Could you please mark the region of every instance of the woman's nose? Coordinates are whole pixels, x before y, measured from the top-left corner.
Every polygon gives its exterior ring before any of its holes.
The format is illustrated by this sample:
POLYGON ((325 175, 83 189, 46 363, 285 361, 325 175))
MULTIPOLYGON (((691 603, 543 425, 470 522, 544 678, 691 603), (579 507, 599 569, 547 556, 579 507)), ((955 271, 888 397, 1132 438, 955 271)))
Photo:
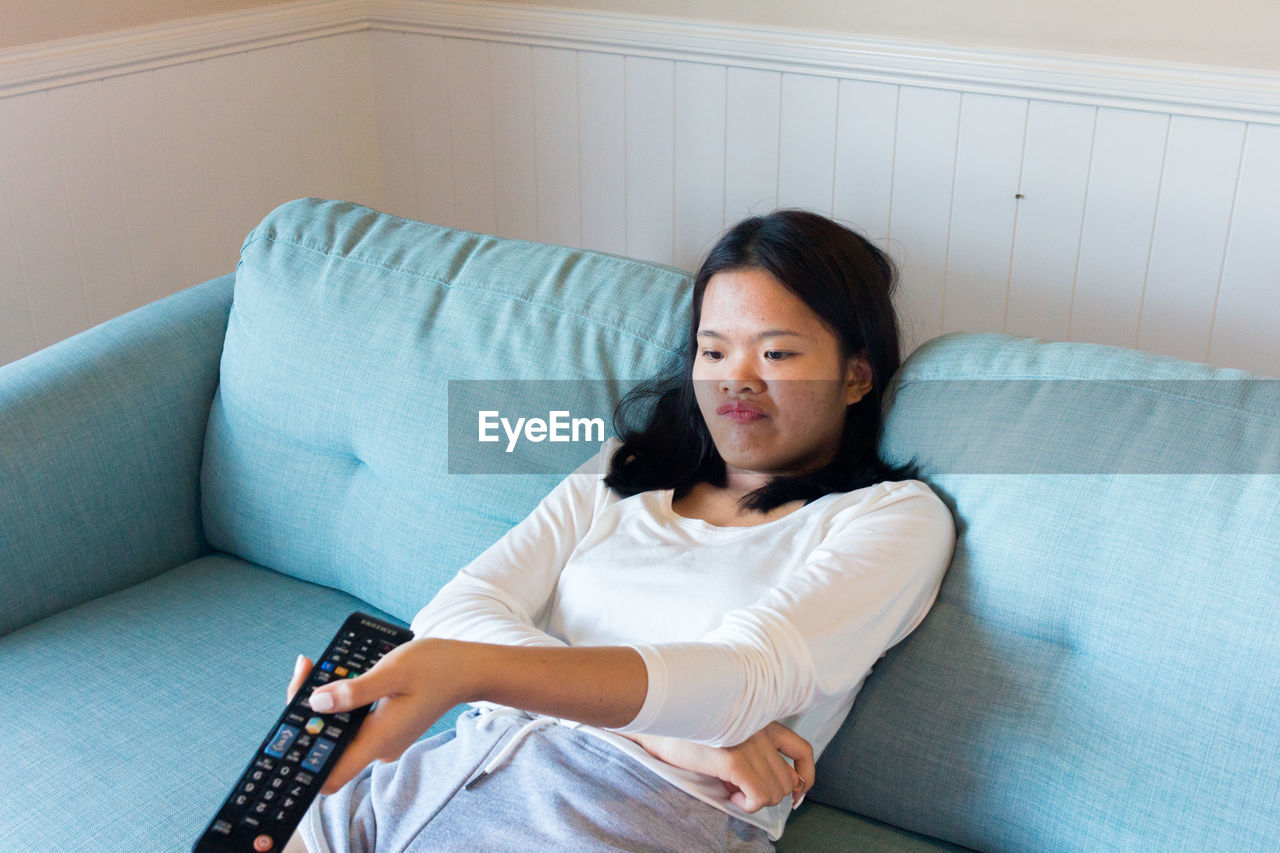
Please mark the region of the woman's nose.
POLYGON ((764 383, 758 371, 749 360, 741 359, 726 359, 728 363, 723 365, 724 369, 718 384, 720 391, 724 393, 750 393, 763 391, 764 383))

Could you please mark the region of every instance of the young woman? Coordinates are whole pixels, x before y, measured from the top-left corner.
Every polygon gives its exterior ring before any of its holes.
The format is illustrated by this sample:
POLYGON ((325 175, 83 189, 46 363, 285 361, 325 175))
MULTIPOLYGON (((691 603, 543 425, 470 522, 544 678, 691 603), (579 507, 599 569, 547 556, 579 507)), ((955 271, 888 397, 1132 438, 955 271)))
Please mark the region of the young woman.
MULTIPOLYGON (((412 621, 416 640, 397 649, 362 677, 324 685, 310 699, 317 712, 337 712, 378 701, 293 839, 290 849, 331 850, 771 850, 790 811, 814 783, 814 761, 835 734, 875 660, 914 629, 933 603, 954 546, 954 525, 945 504, 908 468, 890 468, 877 457, 883 390, 898 365, 898 331, 890 299, 895 274, 890 260, 859 235, 815 213, 780 211, 740 222, 716 244, 696 275, 688 352, 678 372, 629 397, 615 419, 619 435, 549 494, 528 517, 461 571, 412 621), (461 702, 474 703, 452 732, 414 743, 446 710, 461 702)), ((310 668, 302 658, 291 690, 310 668)))

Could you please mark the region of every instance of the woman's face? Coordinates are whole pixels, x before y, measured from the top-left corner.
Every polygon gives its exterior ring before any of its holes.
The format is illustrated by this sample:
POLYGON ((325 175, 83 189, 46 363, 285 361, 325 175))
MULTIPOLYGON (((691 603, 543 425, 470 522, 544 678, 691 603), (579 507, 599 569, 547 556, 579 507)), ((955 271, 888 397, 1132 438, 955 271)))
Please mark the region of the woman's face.
POLYGON ((692 375, 697 402, 716 446, 728 467, 728 473, 770 475, 795 473, 820 467, 833 459, 840 442, 847 406, 860 400, 872 388, 870 364, 865 358, 841 359, 837 337, 803 301, 762 268, 745 268, 720 272, 711 277, 704 293, 697 335, 697 350, 692 375))

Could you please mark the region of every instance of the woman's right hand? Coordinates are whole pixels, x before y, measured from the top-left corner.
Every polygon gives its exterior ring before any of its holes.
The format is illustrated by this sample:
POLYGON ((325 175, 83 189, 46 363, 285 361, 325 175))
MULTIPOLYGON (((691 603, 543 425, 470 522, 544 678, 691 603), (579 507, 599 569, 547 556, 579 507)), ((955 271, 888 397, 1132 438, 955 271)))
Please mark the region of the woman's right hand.
POLYGON ((625 734, 652 755, 672 765, 719 778, 729 794, 729 799, 746 812, 753 813, 761 808, 779 804, 787 795, 792 797, 793 807, 799 804, 814 782, 815 770, 812 746, 792 730, 779 722, 773 722, 736 746, 719 748, 674 738, 641 734, 625 734))

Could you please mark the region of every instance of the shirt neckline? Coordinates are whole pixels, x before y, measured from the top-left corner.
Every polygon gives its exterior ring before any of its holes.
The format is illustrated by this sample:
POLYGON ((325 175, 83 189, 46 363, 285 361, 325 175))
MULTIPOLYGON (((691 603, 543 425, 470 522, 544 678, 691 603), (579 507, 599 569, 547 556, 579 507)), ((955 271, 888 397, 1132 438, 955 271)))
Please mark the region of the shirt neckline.
POLYGON ((814 506, 846 493, 842 492, 831 492, 814 500, 779 518, 753 525, 717 525, 702 519, 692 518, 681 515, 675 511, 673 505, 674 489, 666 489, 661 491, 660 508, 665 516, 679 525, 688 528, 722 535, 770 528, 788 521, 808 511, 814 506))

